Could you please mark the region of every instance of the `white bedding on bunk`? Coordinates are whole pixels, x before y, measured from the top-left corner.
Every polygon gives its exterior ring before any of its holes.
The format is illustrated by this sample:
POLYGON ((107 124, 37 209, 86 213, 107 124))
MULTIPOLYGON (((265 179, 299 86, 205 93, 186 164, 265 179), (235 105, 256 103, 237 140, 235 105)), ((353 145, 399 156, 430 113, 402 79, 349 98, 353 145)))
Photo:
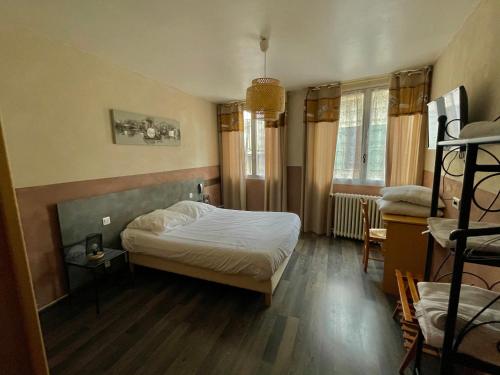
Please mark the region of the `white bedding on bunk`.
MULTIPOLYGON (((429 229, 435 239, 442 247, 454 249, 457 241, 449 239, 450 233, 458 227, 458 220, 456 219, 429 217, 427 220, 429 229)), ((500 253, 500 235, 488 235, 484 236, 468 237, 467 242, 467 248, 476 252, 500 253)), ((498 227, 498 224, 482 222, 469 221, 469 229, 484 228, 491 228, 498 227)))
POLYGON ((221 209, 217 208, 190 223, 160 234, 155 234, 144 230, 127 228, 121 234, 123 247, 130 252, 146 254, 189 265, 205 268, 222 273, 248 275, 260 280, 268 280, 282 263, 293 251, 297 243, 301 225, 299 217, 293 213, 273 212, 258 212, 221 209))
MULTIPOLYGON (((417 284, 421 300, 414 305, 421 330, 427 344, 438 348, 442 347, 444 336, 444 330, 446 322, 450 288, 450 283, 421 282, 417 284)), ((464 338, 457 351, 500 366, 500 356, 497 349, 497 345, 500 339, 500 323, 484 324, 469 332, 464 338)), ((456 331, 461 331, 465 326, 482 308, 499 296, 497 292, 463 284, 461 288, 460 301, 457 314, 456 331)), ((500 301, 498 301, 474 320, 476 324, 500 320, 500 301)))

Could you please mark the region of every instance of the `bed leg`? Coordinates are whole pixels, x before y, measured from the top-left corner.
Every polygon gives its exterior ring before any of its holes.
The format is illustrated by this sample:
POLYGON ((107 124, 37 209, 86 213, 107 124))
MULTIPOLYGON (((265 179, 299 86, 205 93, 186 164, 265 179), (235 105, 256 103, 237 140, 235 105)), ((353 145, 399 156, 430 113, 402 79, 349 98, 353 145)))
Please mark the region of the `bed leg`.
POLYGON ((135 284, 135 264, 129 262, 128 264, 130 275, 131 283, 133 287, 135 284))
POLYGON ((271 306, 272 300, 272 293, 266 293, 264 294, 265 300, 265 304, 267 307, 271 306))

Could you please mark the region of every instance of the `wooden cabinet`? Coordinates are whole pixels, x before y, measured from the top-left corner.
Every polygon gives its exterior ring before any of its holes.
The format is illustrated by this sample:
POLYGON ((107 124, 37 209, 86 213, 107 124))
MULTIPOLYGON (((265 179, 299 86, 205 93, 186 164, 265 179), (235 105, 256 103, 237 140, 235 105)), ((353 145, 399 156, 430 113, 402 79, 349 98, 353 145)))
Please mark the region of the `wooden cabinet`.
POLYGON ((383 217, 387 230, 387 238, 384 244, 384 265, 383 292, 395 295, 398 295, 397 284, 395 274, 395 269, 410 271, 418 277, 424 274, 427 242, 427 234, 422 234, 427 228, 427 218, 384 214, 383 217))

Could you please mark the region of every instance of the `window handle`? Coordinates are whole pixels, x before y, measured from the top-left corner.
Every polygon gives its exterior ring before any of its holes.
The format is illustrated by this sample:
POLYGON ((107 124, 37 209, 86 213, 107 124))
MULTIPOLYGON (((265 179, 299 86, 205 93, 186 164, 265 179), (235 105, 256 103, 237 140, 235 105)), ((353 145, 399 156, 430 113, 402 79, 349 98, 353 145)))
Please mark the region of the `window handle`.
POLYGON ((362 160, 363 164, 366 163, 366 154, 365 152, 362 156, 362 160))

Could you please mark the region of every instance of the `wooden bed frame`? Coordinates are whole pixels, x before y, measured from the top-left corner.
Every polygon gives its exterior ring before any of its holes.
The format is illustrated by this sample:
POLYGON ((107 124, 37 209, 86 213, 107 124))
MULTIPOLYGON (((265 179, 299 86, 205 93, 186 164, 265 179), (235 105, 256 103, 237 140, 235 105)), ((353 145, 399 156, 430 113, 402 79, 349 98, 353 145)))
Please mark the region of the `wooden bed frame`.
MULTIPOLYGON (((201 193, 192 194, 199 191, 199 184, 204 182, 204 178, 196 178, 188 180, 168 182, 86 198, 57 203, 59 224, 63 246, 69 246, 80 241, 90 233, 103 233, 103 247, 122 249, 121 238, 121 233, 126 226, 137 217, 160 207, 167 207, 183 200, 198 200, 202 199, 201 193), (113 213, 113 221, 106 227, 102 228, 102 218, 108 216, 110 212, 113 213)), ((129 263, 132 270, 135 264, 201 279, 251 290, 264 293, 266 305, 271 305, 272 295, 279 282, 288 263, 290 257, 286 258, 269 280, 260 281, 249 276, 226 274, 180 263, 144 254, 129 252, 129 263)))
POLYGON ((220 273, 215 271, 168 260, 154 256, 129 252, 129 264, 133 273, 134 271, 134 266, 138 265, 196 278, 246 289, 263 293, 265 298, 265 302, 266 306, 270 306, 272 301, 272 295, 278 284, 290 259, 293 252, 285 259, 269 280, 260 281, 250 276, 242 275, 220 273))

